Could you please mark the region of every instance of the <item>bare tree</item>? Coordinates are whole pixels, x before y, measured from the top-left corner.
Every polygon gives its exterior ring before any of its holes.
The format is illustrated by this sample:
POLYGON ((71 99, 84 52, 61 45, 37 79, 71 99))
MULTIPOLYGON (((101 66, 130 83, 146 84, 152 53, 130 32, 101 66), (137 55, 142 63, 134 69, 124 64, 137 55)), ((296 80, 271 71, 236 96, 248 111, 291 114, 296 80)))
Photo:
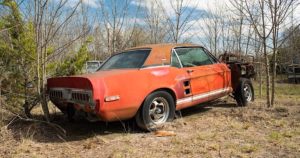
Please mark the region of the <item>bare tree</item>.
MULTIPOLYGON (((216 56, 219 50, 221 50, 220 46, 219 45, 220 40, 222 40, 223 45, 223 49, 225 46, 226 30, 228 30, 228 24, 226 27, 227 20, 224 19, 225 15, 222 15, 222 11, 224 11, 224 8, 221 7, 223 6, 215 5, 213 7, 208 5, 206 12, 207 12, 202 18, 201 20, 198 20, 198 25, 202 28, 200 32, 205 36, 204 38, 206 39, 210 49, 213 53, 216 56)), ((199 37, 202 38, 204 37, 199 37)))
POLYGON ((129 17, 129 6, 131 2, 131 0, 125 0, 121 2, 116 0, 109 1, 111 7, 107 7, 107 2, 102 0, 100 3, 101 8, 101 12, 99 16, 101 16, 103 20, 102 25, 104 26, 106 34, 107 48, 108 53, 109 51, 109 56, 118 51, 125 48, 129 45, 131 39, 132 39, 137 27, 138 14, 140 10, 140 6, 137 6, 135 12, 130 14, 134 14, 134 16, 133 17, 129 17))
POLYGON ((244 15, 253 27, 255 33, 259 38, 262 45, 266 77, 266 94, 267 106, 270 107, 274 104, 275 92, 275 86, 276 64, 276 53, 277 55, 279 33, 281 24, 283 23, 291 11, 291 6, 296 2, 293 0, 257 0, 249 2, 250 1, 242 0, 243 3, 237 0, 231 0, 231 4, 240 12, 244 15), (270 89, 270 68, 269 63, 268 48, 272 48, 272 89, 270 89), (268 41, 270 38, 272 41, 272 47, 268 46, 268 41), (270 96, 270 90, 272 90, 272 94, 270 96))
MULTIPOLYGON (((188 7, 185 5, 194 2, 191 0, 169 0, 169 4, 171 5, 172 9, 171 15, 169 12, 166 11, 166 10, 160 0, 156 2, 163 11, 168 23, 170 31, 170 36, 173 42, 178 43, 181 39, 181 38, 196 22, 197 21, 193 19, 195 15, 194 14, 195 11, 198 5, 198 3, 193 6, 195 7, 188 7), (175 15, 175 19, 171 17, 173 17, 173 12, 175 15)), ((198 15, 199 18, 202 15, 198 15)))
POLYGON ((272 35, 273 54, 272 57, 272 90, 271 101, 271 105, 274 105, 275 95, 275 84, 276 70, 277 56, 279 37, 279 32, 281 28, 280 27, 281 25, 288 16, 291 11, 292 7, 295 2, 294 0, 268 0, 269 5, 270 7, 271 17, 271 21, 273 26, 272 35))
POLYGON ((46 98, 46 86, 45 88, 47 74, 46 69, 49 59, 53 58, 59 54, 65 49, 69 47, 72 43, 81 37, 86 34, 86 32, 82 32, 76 37, 72 39, 57 45, 50 56, 48 54, 47 49, 48 51, 48 46, 56 40, 58 35, 61 36, 65 28, 70 25, 70 21, 75 14, 82 1, 75 2, 77 3, 69 9, 66 9, 68 0, 60 0, 56 3, 50 3, 54 1, 42 0, 35 0, 33 5, 34 7, 34 19, 33 19, 35 31, 35 36, 37 59, 37 88, 38 96, 42 97, 40 98, 42 102, 42 106, 46 119, 49 120, 49 113, 46 98))
POLYGON ((268 3, 265 2, 265 0, 257 0, 249 2, 250 1, 243 0, 243 3, 240 3, 240 2, 236 0, 232 0, 231 3, 237 10, 247 17, 247 19, 251 24, 253 26, 256 33, 261 40, 262 41, 263 49, 264 60, 266 75, 266 95, 267 93, 266 99, 267 103, 267 107, 271 107, 270 92, 270 80, 269 61, 267 51, 267 40, 270 36, 272 32, 273 28, 273 25, 269 26, 268 23, 268 18, 269 14, 267 14, 267 12, 269 8, 268 3))
POLYGON ((164 16, 162 8, 160 7, 159 6, 156 1, 152 0, 154 1, 148 1, 150 2, 146 4, 147 8, 147 9, 145 12, 145 23, 147 27, 147 30, 149 30, 148 35, 149 33, 148 37, 149 43, 159 43, 164 42, 166 36, 168 31, 168 28, 164 28, 167 24, 165 16, 164 16))

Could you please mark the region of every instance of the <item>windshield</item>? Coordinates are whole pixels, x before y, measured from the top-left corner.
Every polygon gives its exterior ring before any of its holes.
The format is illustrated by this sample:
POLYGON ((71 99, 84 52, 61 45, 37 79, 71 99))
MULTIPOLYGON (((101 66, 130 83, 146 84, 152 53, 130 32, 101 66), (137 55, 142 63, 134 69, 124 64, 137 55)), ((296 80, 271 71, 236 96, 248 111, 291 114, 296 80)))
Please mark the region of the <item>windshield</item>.
POLYGON ((143 65, 151 50, 149 49, 147 50, 136 50, 124 52, 117 54, 111 57, 101 66, 99 70, 103 70, 118 69, 124 69, 137 68, 141 68, 143 65))

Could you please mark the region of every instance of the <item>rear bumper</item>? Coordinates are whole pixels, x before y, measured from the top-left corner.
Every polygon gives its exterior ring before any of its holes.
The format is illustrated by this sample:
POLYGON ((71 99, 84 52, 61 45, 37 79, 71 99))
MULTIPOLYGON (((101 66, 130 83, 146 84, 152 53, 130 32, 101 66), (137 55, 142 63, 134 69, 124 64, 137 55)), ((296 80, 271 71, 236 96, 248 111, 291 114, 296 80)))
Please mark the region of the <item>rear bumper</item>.
POLYGON ((55 87, 57 88, 50 88, 48 91, 49 97, 52 102, 61 109, 69 105, 73 105, 78 109, 83 109, 88 112, 90 111, 94 111, 96 109, 97 103, 97 102, 93 100, 93 94, 91 90, 87 90, 72 88, 59 88, 55 87))
POLYGON ((129 107, 125 106, 122 106, 120 102, 117 101, 113 102, 106 102, 102 101, 100 104, 100 101, 93 98, 93 93, 91 90, 87 90, 72 88, 60 88, 57 87, 53 88, 49 88, 48 92, 50 100, 62 111, 66 111, 68 106, 72 106, 78 111, 86 112, 87 116, 94 116, 103 121, 117 121, 132 118, 136 113, 139 107, 137 106, 133 106, 129 107))

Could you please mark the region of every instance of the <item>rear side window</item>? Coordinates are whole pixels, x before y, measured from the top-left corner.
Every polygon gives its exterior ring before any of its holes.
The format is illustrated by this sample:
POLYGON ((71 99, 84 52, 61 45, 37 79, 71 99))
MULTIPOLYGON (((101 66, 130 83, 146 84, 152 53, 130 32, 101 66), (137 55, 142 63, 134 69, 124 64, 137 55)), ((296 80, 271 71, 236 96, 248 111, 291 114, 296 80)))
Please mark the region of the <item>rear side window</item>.
POLYGON ((115 55, 111 57, 101 66, 99 70, 103 70, 118 69, 124 69, 137 68, 141 68, 143 65, 151 50, 150 49, 148 50, 136 50, 125 52, 120 53, 115 55))
POLYGON ((177 48, 175 49, 178 56, 181 62, 183 67, 191 67, 198 66, 209 65, 215 63, 215 61, 205 52, 203 48, 199 47, 195 47, 191 48, 177 48))

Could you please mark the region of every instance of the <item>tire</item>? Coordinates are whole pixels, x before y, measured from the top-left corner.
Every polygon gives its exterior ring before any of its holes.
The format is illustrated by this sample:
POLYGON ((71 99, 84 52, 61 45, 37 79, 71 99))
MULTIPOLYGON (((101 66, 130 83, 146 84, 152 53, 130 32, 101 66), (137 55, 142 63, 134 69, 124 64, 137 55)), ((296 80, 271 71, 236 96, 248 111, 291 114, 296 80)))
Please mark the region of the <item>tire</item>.
POLYGON ((250 80, 250 79, 245 78, 241 78, 239 82, 240 82, 237 88, 234 92, 234 97, 239 107, 240 106, 247 106, 249 102, 254 101, 254 91, 253 86, 250 80))
POLYGON ((137 113, 136 117, 135 117, 137 125, 142 129, 146 130, 147 131, 155 131, 158 127, 166 122, 171 121, 174 119, 175 113, 175 105, 173 97, 167 92, 163 91, 158 91, 154 92, 148 96, 147 96, 138 112, 137 113))

